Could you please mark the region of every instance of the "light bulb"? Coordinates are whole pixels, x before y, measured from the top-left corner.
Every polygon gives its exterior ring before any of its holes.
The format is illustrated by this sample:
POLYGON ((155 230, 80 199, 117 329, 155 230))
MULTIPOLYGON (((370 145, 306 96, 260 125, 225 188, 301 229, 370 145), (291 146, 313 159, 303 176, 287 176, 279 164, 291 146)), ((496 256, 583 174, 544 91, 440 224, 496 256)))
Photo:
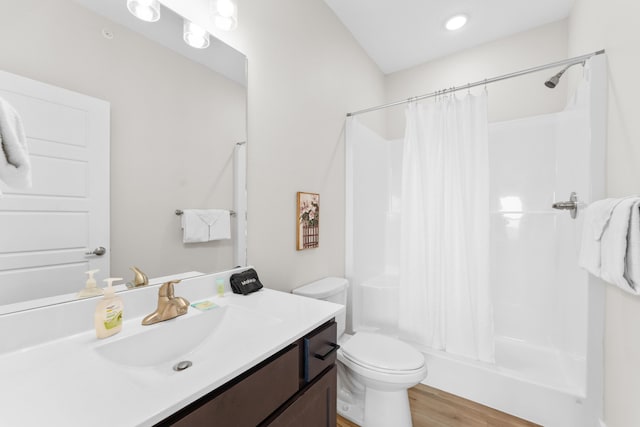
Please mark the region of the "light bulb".
POLYGON ((237 26, 237 18, 238 12, 236 3, 231 0, 213 0, 210 4, 211 17, 215 26, 220 29, 226 31, 234 30, 237 26))
POLYGON ((237 25, 236 21, 231 17, 216 16, 214 19, 214 25, 218 28, 224 31, 229 31, 235 29, 237 25))
POLYGON ((185 19, 183 29, 183 37, 185 42, 189 45, 195 48, 203 49, 208 47, 210 43, 209 34, 206 30, 190 21, 185 19))
POLYGON ((217 13, 221 16, 226 17, 230 17, 234 15, 236 8, 235 4, 232 1, 228 0, 218 0, 216 3, 216 7, 217 13))
POLYGON ((159 0, 127 0, 127 7, 130 12, 135 16, 140 19, 147 22, 154 22, 160 20, 160 9, 161 11, 159 0))

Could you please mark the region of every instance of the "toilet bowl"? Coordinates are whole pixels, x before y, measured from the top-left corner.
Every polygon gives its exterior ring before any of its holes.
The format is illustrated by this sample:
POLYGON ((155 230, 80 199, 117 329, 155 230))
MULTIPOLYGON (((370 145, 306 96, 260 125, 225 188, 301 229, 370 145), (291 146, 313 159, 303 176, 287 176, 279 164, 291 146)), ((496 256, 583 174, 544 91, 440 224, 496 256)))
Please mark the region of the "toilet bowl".
MULTIPOLYGON (((343 333, 345 329, 345 312, 335 319, 338 325, 338 342, 341 347, 337 352, 338 368, 338 395, 337 410, 340 415, 364 427, 385 427, 389 426, 408 427, 412 425, 407 390, 424 379, 427 374, 427 366, 423 355, 411 346, 394 338, 370 332, 357 332, 352 336, 343 333)), ((292 290, 294 294, 325 300, 346 305, 348 283, 345 278, 328 277, 292 290)))

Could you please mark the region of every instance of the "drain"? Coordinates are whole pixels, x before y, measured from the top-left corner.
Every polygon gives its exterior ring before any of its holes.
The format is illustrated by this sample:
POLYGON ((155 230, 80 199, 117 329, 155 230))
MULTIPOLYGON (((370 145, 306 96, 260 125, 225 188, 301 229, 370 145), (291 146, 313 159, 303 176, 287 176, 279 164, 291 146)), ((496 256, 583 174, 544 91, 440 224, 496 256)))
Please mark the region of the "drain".
POLYGON ((179 372, 184 370, 192 366, 192 362, 190 361, 182 361, 180 362, 179 362, 173 366, 173 370, 179 372))

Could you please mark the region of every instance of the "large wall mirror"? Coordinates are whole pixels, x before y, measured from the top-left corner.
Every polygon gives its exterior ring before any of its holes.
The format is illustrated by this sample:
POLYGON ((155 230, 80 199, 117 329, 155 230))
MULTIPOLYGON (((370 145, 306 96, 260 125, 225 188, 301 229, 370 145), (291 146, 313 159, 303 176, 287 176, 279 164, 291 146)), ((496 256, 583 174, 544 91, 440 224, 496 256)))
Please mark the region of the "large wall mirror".
MULTIPOLYGON (((183 43, 183 19, 163 6, 161 20, 153 23, 142 22, 128 13, 125 0, 0 0, 0 71, 105 101, 109 111, 109 237, 105 245, 88 241, 85 248, 67 249, 92 251, 93 245, 106 247, 110 258, 108 275, 129 281, 134 276, 129 267, 136 266, 153 279, 182 273, 195 274, 226 270, 246 262, 245 170, 247 81, 245 56, 212 37, 208 49, 195 49, 183 43), (239 214, 230 218, 231 238, 200 243, 184 243, 180 217, 175 211, 187 209, 224 209, 239 214)), ((21 301, 3 291, 16 282, 17 270, 0 243, 0 314, 65 300, 48 289, 60 265, 49 265, 45 275, 24 285, 25 293, 21 301)), ((21 211, 0 212, 0 230, 8 230, 20 221, 21 211)), ((73 264, 78 276, 70 287, 79 291, 87 280, 84 271, 90 268, 88 261, 73 264)), ((0 208, 11 205, 18 197, 30 198, 31 194, 15 196, 8 188, 1 186, 0 208)), ((21 233, 37 240, 40 232, 26 230, 21 233)), ((40 165, 39 154, 33 154, 33 169, 40 165)), ((96 274, 99 286, 107 275, 105 271, 96 274)), ((59 226, 42 224, 43 233, 59 226)), ((64 229, 57 229, 56 235, 65 236, 64 229)), ((57 177, 56 169, 46 173, 57 177)), ((31 125, 25 118, 25 129, 31 125)))

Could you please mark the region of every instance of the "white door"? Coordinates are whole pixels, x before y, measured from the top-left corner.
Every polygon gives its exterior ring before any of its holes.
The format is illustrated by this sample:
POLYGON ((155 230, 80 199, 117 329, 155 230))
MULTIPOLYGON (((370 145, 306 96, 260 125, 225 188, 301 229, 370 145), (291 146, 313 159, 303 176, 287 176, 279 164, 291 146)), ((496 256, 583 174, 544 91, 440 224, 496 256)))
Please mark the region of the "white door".
POLYGON ((31 158, 33 188, 26 190, 13 189, 0 182, 0 245, 0 305, 76 292, 83 287, 87 270, 100 268, 99 277, 109 276, 109 103, 104 101, 12 74, 0 71, 0 95, 15 108, 22 118, 27 137, 31 158), (103 255, 88 254, 101 247, 106 248, 103 255))

